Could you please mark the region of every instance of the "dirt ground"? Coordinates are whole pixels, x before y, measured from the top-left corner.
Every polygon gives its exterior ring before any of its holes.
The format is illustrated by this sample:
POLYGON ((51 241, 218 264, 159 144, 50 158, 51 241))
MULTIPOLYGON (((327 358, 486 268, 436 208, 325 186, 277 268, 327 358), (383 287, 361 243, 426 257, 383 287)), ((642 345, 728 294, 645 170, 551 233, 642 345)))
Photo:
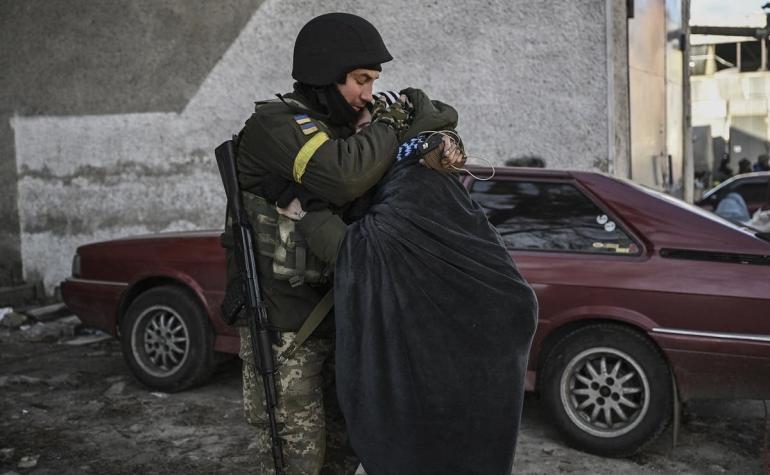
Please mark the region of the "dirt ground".
MULTIPOLYGON (((237 360, 224 364, 212 382, 204 387, 175 394, 153 393, 133 379, 123 362, 118 342, 112 339, 79 346, 66 344, 78 336, 60 336, 32 342, 23 330, 2 328, 0 332, 0 474, 77 474, 202 473, 247 474, 253 465, 250 447, 251 429, 242 418, 239 364, 237 360)), ((606 474, 689 473, 761 473, 763 434, 765 420, 763 403, 759 401, 704 401, 689 404, 676 449, 671 449, 671 428, 644 451, 630 459, 604 459, 565 447, 536 397, 527 395, 514 473, 529 474, 576 473, 606 474)))

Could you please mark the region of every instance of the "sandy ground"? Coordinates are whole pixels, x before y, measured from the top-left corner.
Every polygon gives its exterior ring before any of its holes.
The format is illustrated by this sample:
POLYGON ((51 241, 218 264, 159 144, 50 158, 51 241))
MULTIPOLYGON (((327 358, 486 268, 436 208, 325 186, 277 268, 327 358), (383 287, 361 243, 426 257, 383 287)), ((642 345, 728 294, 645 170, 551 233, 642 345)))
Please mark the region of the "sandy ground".
MULTIPOLYGON (((251 430, 242 418, 239 362, 225 363, 211 384, 179 394, 153 393, 134 380, 124 365, 118 342, 110 340, 79 346, 64 344, 73 337, 58 337, 56 341, 30 342, 20 330, 0 329, 0 474, 58 474, 215 473, 231 474, 252 473, 251 430)), ((570 449, 563 444, 536 397, 529 395, 526 401, 514 473, 531 474, 576 473, 604 474, 691 473, 761 473, 764 420, 764 405, 758 401, 703 401, 689 405, 677 448, 671 449, 671 430, 639 454, 630 459, 605 459, 570 449)))

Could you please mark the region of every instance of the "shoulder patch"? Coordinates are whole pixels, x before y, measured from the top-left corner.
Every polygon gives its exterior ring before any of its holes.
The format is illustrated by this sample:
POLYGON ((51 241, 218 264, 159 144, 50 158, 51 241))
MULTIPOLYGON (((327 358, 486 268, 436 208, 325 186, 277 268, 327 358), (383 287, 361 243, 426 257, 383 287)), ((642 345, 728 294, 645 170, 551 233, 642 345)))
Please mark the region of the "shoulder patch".
POLYGON ((302 131, 305 135, 309 135, 314 133, 318 131, 317 125, 312 121, 308 115, 304 114, 300 114, 298 115, 294 115, 293 117, 295 121, 299 126, 302 131))

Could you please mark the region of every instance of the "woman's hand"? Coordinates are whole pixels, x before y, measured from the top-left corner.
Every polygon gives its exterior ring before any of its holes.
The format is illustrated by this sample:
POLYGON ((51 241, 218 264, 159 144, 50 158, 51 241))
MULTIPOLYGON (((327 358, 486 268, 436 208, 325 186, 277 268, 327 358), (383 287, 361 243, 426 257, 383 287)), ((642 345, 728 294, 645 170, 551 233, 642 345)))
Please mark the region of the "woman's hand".
POLYGON ((430 160, 420 159, 420 164, 426 167, 445 172, 449 172, 458 170, 464 165, 467 158, 461 146, 447 134, 442 137, 442 143, 440 152, 440 156, 430 160))
POLYGON ((307 212, 303 210, 299 199, 295 198, 288 204, 287 208, 276 208, 279 214, 284 216, 294 221, 297 221, 303 218, 307 213, 307 212))

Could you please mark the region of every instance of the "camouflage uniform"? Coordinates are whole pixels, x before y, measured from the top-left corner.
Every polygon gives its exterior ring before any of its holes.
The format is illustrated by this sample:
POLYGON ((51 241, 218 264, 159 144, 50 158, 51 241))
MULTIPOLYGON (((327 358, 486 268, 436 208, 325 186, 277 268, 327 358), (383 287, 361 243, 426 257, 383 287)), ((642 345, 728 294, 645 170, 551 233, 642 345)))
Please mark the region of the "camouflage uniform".
MULTIPOLYGON (((415 117, 408 117, 400 106, 376 111, 372 124, 356 134, 352 127, 331 125, 315 118, 300 93, 285 94, 281 101, 260 102, 239 136, 237 155, 239 182, 245 198, 244 205, 252 223, 258 222, 257 253, 260 282, 271 323, 281 335, 281 343, 273 348, 278 351, 290 344, 296 331, 330 287, 330 283, 311 279, 289 281, 285 277, 293 272, 276 264, 276 258, 294 243, 276 244, 282 240, 280 222, 283 218, 262 209, 254 196, 262 196, 262 183, 273 174, 294 181, 330 203, 330 209, 298 222, 296 238, 301 239, 304 232, 313 239, 307 246, 318 259, 333 264, 344 227, 327 225, 337 221, 346 204, 363 194, 376 184, 393 163, 399 142, 422 131, 442 124, 422 92, 415 90, 411 97, 415 105, 415 117), (260 231, 269 230, 270 225, 278 230, 273 240, 260 231), (425 105, 425 113, 421 115, 419 104, 425 105)), ((334 393, 333 362, 333 322, 329 318, 279 369, 277 420, 288 474, 353 474, 358 461, 348 443, 344 422, 334 393)), ((243 361, 244 404, 247 421, 258 428, 256 444, 260 474, 274 473, 269 427, 264 409, 264 391, 261 378, 255 373, 248 329, 241 328, 241 357, 243 361)), ((233 252, 227 252, 229 278, 234 275, 233 252)), ((310 277, 311 269, 304 269, 305 277, 310 277)), ((230 248, 226 237, 222 245, 230 248)), ((284 265, 291 259, 279 259, 284 265)))
MULTIPOLYGON (((359 461, 349 448, 343 420, 339 411, 334 391, 332 341, 326 338, 314 338, 307 341, 280 367, 277 381, 278 404, 276 414, 280 437, 284 440, 283 448, 285 460, 289 461, 286 474, 314 474, 319 473, 332 475, 354 473, 359 461)), ((256 445, 258 463, 256 473, 263 474, 274 473, 269 426, 264 401, 264 389, 261 378, 255 371, 251 350, 250 336, 247 328, 241 328, 241 357, 243 361, 243 390, 245 417, 248 422, 258 428, 256 445)), ((294 334, 287 332, 281 335, 281 345, 274 345, 274 351, 281 352, 293 341, 294 334)))

